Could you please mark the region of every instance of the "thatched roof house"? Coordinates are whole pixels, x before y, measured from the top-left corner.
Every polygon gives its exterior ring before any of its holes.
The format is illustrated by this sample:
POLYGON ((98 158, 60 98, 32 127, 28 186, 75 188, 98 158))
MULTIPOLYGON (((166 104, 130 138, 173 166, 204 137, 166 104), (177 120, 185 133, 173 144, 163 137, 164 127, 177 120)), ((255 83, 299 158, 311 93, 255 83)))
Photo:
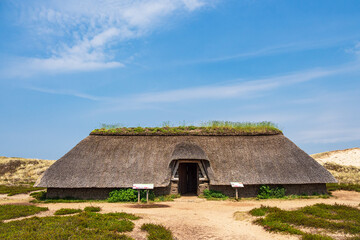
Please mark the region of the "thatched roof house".
POLYGON ((328 171, 278 131, 246 132, 226 129, 218 130, 200 130, 196 129, 175 132, 159 130, 155 131, 111 131, 102 129, 94 131, 71 150, 51 166, 38 181, 36 185, 40 187, 48 187, 48 197, 106 198, 111 189, 118 188, 131 188, 134 183, 153 183, 157 194, 182 193, 200 193, 207 188, 218 190, 230 195, 234 195, 234 190, 230 187, 230 182, 242 182, 245 186, 240 192, 240 196, 255 196, 258 188, 261 184, 285 186, 288 194, 303 193, 311 194, 315 192, 320 193, 326 192, 325 183, 337 182, 328 171))

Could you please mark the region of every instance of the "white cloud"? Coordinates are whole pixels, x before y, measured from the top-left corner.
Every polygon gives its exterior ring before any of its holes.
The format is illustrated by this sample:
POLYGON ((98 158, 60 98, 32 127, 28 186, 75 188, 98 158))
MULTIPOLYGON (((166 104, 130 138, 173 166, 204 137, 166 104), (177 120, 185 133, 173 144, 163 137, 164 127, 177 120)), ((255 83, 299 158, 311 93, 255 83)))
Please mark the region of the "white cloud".
POLYGON ((336 73, 338 70, 322 70, 314 70, 303 72, 290 74, 282 76, 268 78, 257 80, 242 82, 230 85, 220 86, 222 85, 212 86, 204 86, 193 88, 174 90, 150 93, 134 96, 134 100, 137 102, 149 103, 164 102, 175 102, 202 99, 221 99, 239 97, 247 98, 259 93, 271 90, 288 85, 290 85, 301 82, 309 81, 314 79, 324 77, 336 73))
POLYGON ((43 72, 55 72, 84 71, 123 67, 124 63, 114 60, 115 56, 109 53, 111 46, 133 38, 138 38, 147 34, 158 27, 167 24, 169 18, 177 17, 177 12, 190 12, 200 8, 206 4, 199 0, 137 0, 133 1, 127 0, 107 0, 97 1, 85 0, 73 1, 69 0, 57 1, 41 1, 16 3, 20 6, 21 14, 19 24, 31 28, 39 40, 47 39, 52 44, 48 48, 49 52, 46 57, 18 58, 16 64, 16 68, 9 68, 8 75, 19 76, 25 76, 43 72), (20 67, 28 71, 15 71, 20 67))
POLYGON ((34 87, 27 87, 27 89, 44 93, 46 93, 58 95, 66 95, 80 98, 89 100, 96 101, 104 100, 104 98, 98 97, 83 93, 72 90, 67 90, 55 89, 57 90, 44 88, 34 87))

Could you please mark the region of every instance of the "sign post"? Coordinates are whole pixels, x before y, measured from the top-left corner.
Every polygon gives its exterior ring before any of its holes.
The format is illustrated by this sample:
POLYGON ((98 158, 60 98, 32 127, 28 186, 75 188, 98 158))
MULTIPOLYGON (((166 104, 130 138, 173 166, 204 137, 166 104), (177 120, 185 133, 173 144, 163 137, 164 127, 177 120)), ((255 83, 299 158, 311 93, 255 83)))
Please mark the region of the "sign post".
POLYGON ((230 182, 231 185, 234 189, 235 187, 235 199, 238 199, 238 188, 244 187, 243 183, 239 182, 230 182))
POLYGON ((146 190, 146 200, 148 204, 148 201, 149 189, 154 189, 154 184, 133 184, 133 189, 137 190, 138 192, 138 203, 140 203, 140 190, 146 190))

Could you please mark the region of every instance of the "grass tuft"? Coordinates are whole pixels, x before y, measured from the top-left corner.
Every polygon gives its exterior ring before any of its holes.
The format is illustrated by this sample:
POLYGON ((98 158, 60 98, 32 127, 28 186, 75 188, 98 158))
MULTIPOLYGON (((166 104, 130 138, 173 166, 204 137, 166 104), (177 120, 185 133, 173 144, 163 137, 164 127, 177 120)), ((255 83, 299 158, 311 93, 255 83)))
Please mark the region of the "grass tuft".
POLYGON ((101 210, 101 208, 100 207, 90 206, 89 207, 85 207, 84 210, 86 212, 100 212, 101 210))
POLYGON ((46 211, 49 209, 48 208, 33 206, 35 205, 0 205, 0 221, 4 220, 17 218, 21 217, 30 216, 38 213, 42 211, 46 211))
POLYGON ((144 224, 141 226, 141 230, 147 231, 148 233, 149 234, 147 239, 150 240, 170 240, 174 239, 170 230, 169 230, 165 227, 161 225, 151 224, 144 224))
POLYGON ((71 214, 83 212, 82 211, 81 209, 62 208, 58 210, 53 214, 56 215, 66 215, 71 214))

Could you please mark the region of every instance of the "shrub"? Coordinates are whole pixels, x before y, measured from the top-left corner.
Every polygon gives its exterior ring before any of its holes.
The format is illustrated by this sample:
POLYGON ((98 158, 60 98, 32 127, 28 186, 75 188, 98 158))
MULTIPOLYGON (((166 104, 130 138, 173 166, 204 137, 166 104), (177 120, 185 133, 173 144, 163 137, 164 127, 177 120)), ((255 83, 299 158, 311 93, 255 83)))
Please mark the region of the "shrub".
POLYGON ((53 214, 56 215, 64 215, 78 213, 83 211, 80 209, 63 208, 62 208, 58 210, 53 214))
POLYGON ((31 196, 37 200, 42 201, 46 199, 46 191, 42 191, 38 192, 34 192, 29 195, 31 196))
POLYGON ((278 208, 274 207, 262 206, 262 204, 260 208, 256 208, 252 209, 249 213, 253 216, 265 216, 266 213, 277 211, 279 210, 278 208))
POLYGON ((203 192, 204 197, 208 199, 214 198, 219 199, 223 199, 228 198, 228 197, 219 191, 205 189, 203 192))
MULTIPOLYGON (((111 191, 109 194, 108 202, 136 202, 138 197, 138 193, 137 190, 132 189, 128 188, 130 189, 122 189, 111 191)), ((142 202, 146 202, 146 190, 141 190, 140 195, 141 200, 142 202)), ((149 200, 153 200, 155 199, 155 195, 153 191, 149 191, 149 200)))
MULTIPOLYGON (((345 234, 358 236, 360 232, 360 210, 354 207, 336 204, 334 205, 320 204, 316 204, 311 206, 307 206, 296 210, 287 211, 276 208, 262 207, 259 209, 254 209, 249 212, 253 215, 256 214, 261 215, 262 213, 260 209, 264 210, 265 214, 265 218, 259 218, 254 222, 265 227, 265 229, 270 231, 287 232, 293 234, 301 235, 303 239, 315 240, 320 239, 333 239, 327 236, 321 235, 324 232, 332 232, 336 234, 345 234), (302 231, 303 228, 311 228, 315 230, 310 234, 302 231)), ((349 237, 345 239, 357 239, 349 237)))
POLYGON ((49 209, 48 208, 33 206, 35 205, 0 205, 0 221, 3 220, 11 219, 15 218, 29 216, 38 213, 42 211, 46 211, 49 209))
POLYGON ((141 230, 147 231, 149 234, 147 239, 150 240, 172 240, 173 238, 171 231, 169 230, 165 227, 161 225, 151 224, 144 224, 141 226, 141 230))
POLYGON ((100 207, 90 206, 89 207, 85 207, 84 210, 86 212, 98 212, 102 209, 100 207))
POLYGON ((285 195, 285 188, 281 187, 271 188, 270 187, 266 185, 262 185, 259 190, 257 197, 257 198, 261 199, 278 198, 283 198, 285 195))

